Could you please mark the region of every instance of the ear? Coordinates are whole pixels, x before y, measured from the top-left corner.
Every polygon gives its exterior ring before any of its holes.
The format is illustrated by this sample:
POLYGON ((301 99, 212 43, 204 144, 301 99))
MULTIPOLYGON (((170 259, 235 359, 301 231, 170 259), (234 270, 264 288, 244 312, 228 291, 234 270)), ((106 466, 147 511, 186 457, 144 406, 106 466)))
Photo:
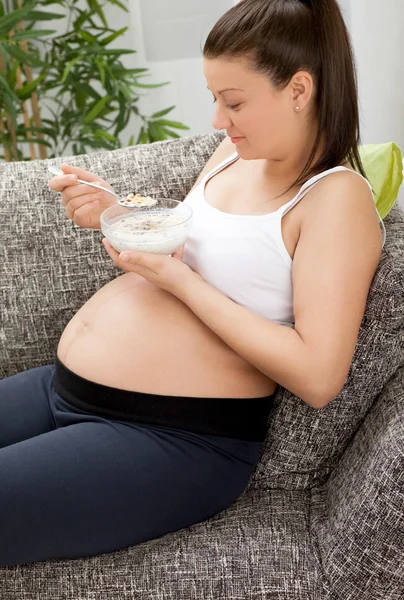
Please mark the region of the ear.
POLYGON ((311 74, 305 71, 298 71, 292 78, 289 84, 290 94, 289 94, 293 112, 296 111, 296 107, 300 107, 298 112, 302 112, 308 105, 314 94, 314 82, 311 74))

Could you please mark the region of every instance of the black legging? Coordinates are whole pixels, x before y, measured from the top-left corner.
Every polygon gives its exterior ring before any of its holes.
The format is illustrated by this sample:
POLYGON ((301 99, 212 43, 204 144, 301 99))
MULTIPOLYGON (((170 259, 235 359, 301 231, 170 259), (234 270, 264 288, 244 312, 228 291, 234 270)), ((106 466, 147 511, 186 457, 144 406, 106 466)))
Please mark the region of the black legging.
POLYGON ((81 558, 120 550, 200 522, 229 507, 243 492, 260 457, 266 424, 265 413, 269 412, 272 396, 260 399, 234 399, 234 415, 223 415, 226 399, 178 398, 128 392, 92 383, 75 375, 59 364, 59 380, 54 365, 32 369, 0 381, 0 565, 7 566, 47 560, 81 558), (261 407, 250 420, 244 418, 246 435, 235 436, 243 421, 237 418, 237 406, 253 415, 256 407, 261 407), (182 426, 181 407, 185 402, 194 403, 188 419, 189 428, 182 426), (213 430, 215 409, 220 427, 227 435, 202 432, 213 430), (165 417, 167 424, 162 425, 158 415, 165 402, 170 409, 165 417), (79 398, 72 393, 88 389, 88 396, 79 398), (111 401, 117 392, 117 406, 111 401))

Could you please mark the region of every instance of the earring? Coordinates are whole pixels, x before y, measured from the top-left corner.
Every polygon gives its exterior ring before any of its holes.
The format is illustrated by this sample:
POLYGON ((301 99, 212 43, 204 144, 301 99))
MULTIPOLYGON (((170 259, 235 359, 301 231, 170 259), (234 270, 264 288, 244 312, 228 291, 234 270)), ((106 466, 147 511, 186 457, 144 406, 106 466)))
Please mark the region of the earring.
POLYGON ((295 110, 298 111, 299 110, 299 106, 297 106, 295 110))

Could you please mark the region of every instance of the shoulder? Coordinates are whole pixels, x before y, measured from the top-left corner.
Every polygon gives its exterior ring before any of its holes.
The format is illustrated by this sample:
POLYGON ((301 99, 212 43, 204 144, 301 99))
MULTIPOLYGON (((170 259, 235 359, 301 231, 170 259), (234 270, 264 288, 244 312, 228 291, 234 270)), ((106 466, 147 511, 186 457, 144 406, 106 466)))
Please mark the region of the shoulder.
POLYGON ((366 180, 350 169, 331 173, 316 182, 307 194, 307 200, 305 204, 305 208, 302 212, 300 228, 301 233, 307 240, 309 232, 313 233, 315 228, 339 227, 344 238, 352 236, 359 242, 366 240, 377 248, 379 241, 381 251, 382 237, 378 217, 372 192, 366 180))
POLYGON ((214 169, 218 165, 227 158, 228 158, 235 153, 235 145, 232 143, 230 138, 227 135, 222 142, 218 146, 208 160, 205 165, 199 176, 192 189, 193 189, 199 185, 205 175, 214 169))

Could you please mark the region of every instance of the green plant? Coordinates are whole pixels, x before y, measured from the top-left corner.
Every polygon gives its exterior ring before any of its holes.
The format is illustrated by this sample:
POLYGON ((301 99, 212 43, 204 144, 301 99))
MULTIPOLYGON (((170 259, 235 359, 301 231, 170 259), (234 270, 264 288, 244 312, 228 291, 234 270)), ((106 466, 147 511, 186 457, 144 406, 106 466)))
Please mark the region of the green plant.
POLYGON ((142 115, 137 105, 141 94, 139 90, 161 87, 170 83, 150 84, 139 81, 148 75, 146 68, 128 69, 121 63, 120 56, 127 54, 135 54, 135 50, 109 48, 110 44, 126 32, 128 27, 115 31, 109 28, 104 11, 105 5, 110 4, 128 12, 121 0, 85 0, 83 9, 76 0, 0 0, 0 140, 4 150, 3 160, 28 160, 36 158, 34 145, 38 143, 40 158, 49 158, 62 155, 71 142, 74 155, 87 153, 88 149, 114 149, 122 147, 120 135, 125 129, 133 112, 140 119, 140 129, 136 141, 133 134, 128 145, 146 143, 180 137, 174 130, 189 130, 184 124, 163 118, 176 106, 167 108, 149 116, 142 115), (54 30, 34 28, 37 23, 67 17, 67 32, 59 37, 54 30), (53 118, 41 118, 41 107, 46 107, 53 118), (53 4, 57 5, 58 13, 41 10, 53 4), (24 156, 22 144, 30 148, 30 158, 24 156), (33 109, 30 114, 28 101, 33 109))

